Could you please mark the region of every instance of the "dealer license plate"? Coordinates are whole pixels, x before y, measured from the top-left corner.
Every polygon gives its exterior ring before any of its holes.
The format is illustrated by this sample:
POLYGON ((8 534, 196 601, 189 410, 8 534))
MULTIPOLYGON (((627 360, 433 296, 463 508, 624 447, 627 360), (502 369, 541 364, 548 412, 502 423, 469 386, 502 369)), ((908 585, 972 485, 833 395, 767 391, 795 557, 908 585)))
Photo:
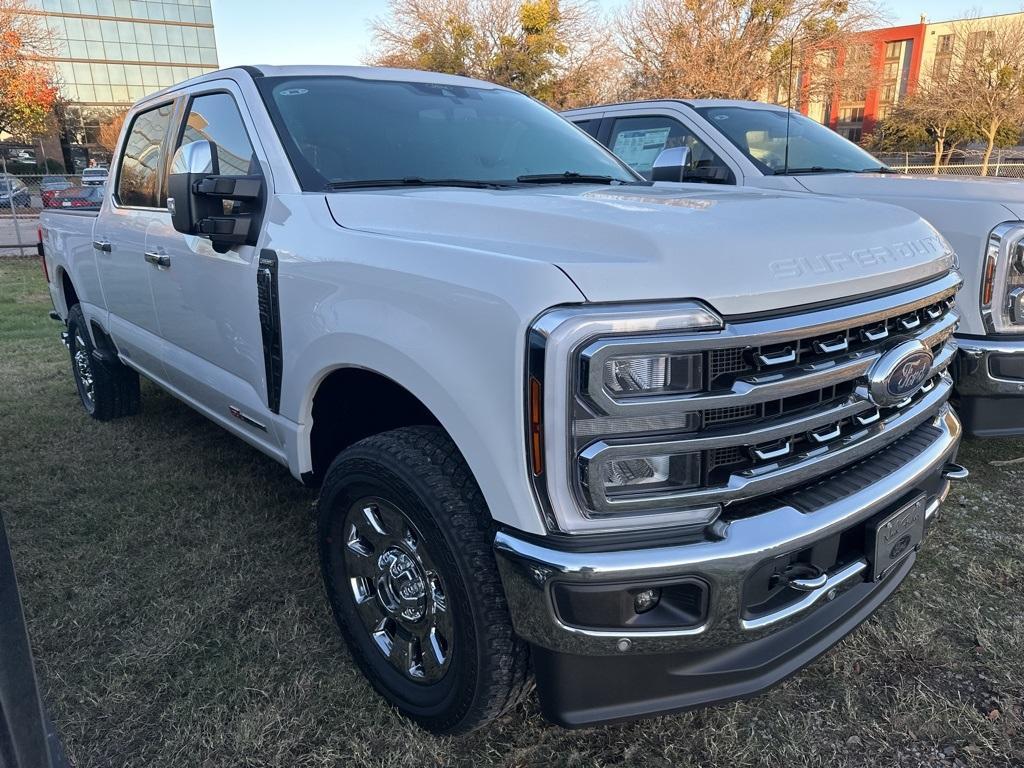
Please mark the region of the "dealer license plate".
POLYGON ((924 537, 925 526, 926 496, 922 494, 889 515, 880 519, 877 523, 868 526, 868 543, 867 551, 873 551, 873 580, 879 580, 889 574, 895 566, 917 549, 924 537))

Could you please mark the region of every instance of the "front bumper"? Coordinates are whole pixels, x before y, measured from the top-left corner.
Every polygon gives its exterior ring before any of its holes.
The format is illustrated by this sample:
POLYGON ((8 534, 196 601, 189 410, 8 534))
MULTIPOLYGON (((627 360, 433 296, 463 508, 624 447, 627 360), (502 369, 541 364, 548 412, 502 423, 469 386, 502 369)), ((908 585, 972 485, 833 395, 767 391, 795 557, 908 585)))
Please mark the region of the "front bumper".
POLYGON ((865 461, 853 465, 801 497, 801 505, 783 504, 752 516, 716 524, 708 537, 696 542, 667 547, 593 552, 559 550, 500 531, 495 540, 499 566, 516 631, 533 645, 538 688, 546 716, 568 727, 700 706, 758 692, 788 676, 833 645, 861 622, 895 589, 911 567, 914 555, 880 581, 868 582, 870 566, 862 557, 837 564, 821 587, 807 591, 774 612, 753 617, 744 611, 744 589, 749 577, 767 562, 841 535, 919 494, 925 494, 929 524, 949 490, 946 466, 954 460, 961 435, 960 421, 947 405, 930 422, 865 461), (705 619, 697 626, 651 629, 597 629, 571 625, 559 617, 551 589, 560 584, 645 584, 693 577, 708 584, 705 619))
POLYGON ((956 396, 965 434, 980 437, 1009 437, 1024 436, 1024 340, 1002 340, 991 337, 978 338, 957 337, 960 352, 956 367, 956 396))

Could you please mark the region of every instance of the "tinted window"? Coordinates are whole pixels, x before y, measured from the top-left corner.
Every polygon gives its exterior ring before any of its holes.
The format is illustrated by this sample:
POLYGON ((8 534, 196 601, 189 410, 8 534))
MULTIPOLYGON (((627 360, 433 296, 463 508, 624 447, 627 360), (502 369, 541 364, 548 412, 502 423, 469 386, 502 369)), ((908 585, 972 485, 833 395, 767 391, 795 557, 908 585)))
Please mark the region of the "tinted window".
POLYGON ((609 144, 613 152, 647 179, 651 179, 653 163, 663 149, 686 145, 690 150, 690 163, 684 178, 686 182, 735 183, 734 175, 725 163, 702 141, 678 120, 664 116, 627 117, 615 120, 609 144))
POLYGON ((873 170, 882 166, 879 160, 830 129, 803 115, 793 112, 788 117, 785 109, 755 109, 728 106, 700 108, 698 112, 756 164, 766 174, 782 174, 787 172, 802 173, 873 170))
POLYGON ((613 157, 556 114, 523 94, 499 88, 331 77, 259 78, 290 158, 304 189, 322 190, 330 181, 347 182, 402 179, 411 177, 509 183, 524 175, 573 173, 607 176, 627 183, 638 179, 613 157))
POLYGON ((597 119, 589 119, 574 121, 575 126, 576 125, 590 135, 596 137, 600 126, 601 121, 598 117, 597 119))
POLYGON ((197 96, 192 102, 181 139, 180 146, 199 140, 207 140, 216 144, 220 175, 250 175, 259 173, 258 163, 238 109, 232 96, 224 92, 197 96))
POLYGON ((119 202, 124 205, 147 207, 164 207, 166 194, 161 189, 159 172, 163 153, 162 149, 170 126, 173 105, 168 104, 139 114, 134 119, 126 141, 119 173, 117 193, 119 202))

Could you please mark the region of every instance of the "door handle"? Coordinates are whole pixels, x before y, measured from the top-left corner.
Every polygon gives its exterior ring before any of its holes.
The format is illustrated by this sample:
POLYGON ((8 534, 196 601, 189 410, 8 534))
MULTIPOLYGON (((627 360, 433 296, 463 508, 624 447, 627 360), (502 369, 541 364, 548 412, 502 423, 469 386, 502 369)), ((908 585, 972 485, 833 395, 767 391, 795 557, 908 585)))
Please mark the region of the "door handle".
POLYGON ((144 256, 146 261, 158 267, 162 267, 166 268, 170 266, 170 255, 153 252, 145 252, 144 256))
POLYGON ((94 249, 99 251, 106 252, 112 252, 112 246, 110 242, 105 240, 94 240, 92 244, 94 249))

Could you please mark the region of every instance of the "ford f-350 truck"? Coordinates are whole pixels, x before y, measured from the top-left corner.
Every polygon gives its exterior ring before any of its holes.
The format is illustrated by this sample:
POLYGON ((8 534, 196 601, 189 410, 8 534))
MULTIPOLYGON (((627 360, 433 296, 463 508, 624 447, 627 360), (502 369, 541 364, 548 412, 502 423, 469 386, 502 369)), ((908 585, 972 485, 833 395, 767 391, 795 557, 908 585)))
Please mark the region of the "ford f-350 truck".
POLYGON ((429 730, 446 734, 479 727, 512 705, 535 677, 543 712, 555 722, 572 726, 672 711, 755 694, 809 663, 868 617, 903 581, 959 467, 954 463, 962 428, 948 404, 959 276, 950 244, 918 216, 901 208, 857 201, 706 187, 655 188, 572 124, 519 92, 466 78, 410 71, 333 67, 241 67, 210 73, 143 99, 128 114, 99 212, 44 212, 41 252, 82 404, 98 420, 136 413, 143 375, 319 488, 319 547, 329 602, 355 661, 385 698, 429 730), (827 273, 800 266, 823 257, 838 265, 827 273))
MULTIPOLYGON (((635 102, 574 110, 564 114, 622 156, 636 170, 650 179, 653 160, 664 148, 687 147, 686 165, 672 169, 675 181, 714 183, 761 189, 800 191, 867 199, 906 207, 933 223, 959 255, 965 286, 958 298, 962 324, 957 333, 960 355, 952 369, 955 380, 954 400, 967 434, 982 437, 1024 436, 1024 182, 1004 179, 909 175, 896 172, 852 142, 806 116, 775 105, 746 101, 700 99, 635 102)), ((805 265, 820 270, 836 268, 828 259, 805 265)))

